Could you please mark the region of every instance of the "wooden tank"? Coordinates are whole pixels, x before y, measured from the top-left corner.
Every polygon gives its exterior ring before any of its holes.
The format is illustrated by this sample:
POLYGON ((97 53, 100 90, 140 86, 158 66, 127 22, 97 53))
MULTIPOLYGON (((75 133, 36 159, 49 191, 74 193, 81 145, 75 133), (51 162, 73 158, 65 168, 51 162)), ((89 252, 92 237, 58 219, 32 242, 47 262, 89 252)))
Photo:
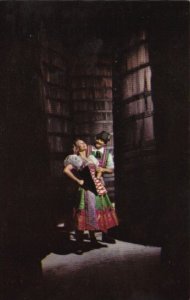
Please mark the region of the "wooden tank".
POLYGON ((114 69, 113 84, 114 98, 115 141, 117 146, 115 151, 117 167, 116 172, 116 187, 117 195, 119 199, 118 204, 121 220, 127 226, 128 234, 131 230, 133 236, 143 240, 150 230, 149 225, 154 217, 156 207, 157 173, 156 169, 157 159, 155 147, 154 128, 153 120, 154 110, 151 87, 151 67, 149 59, 148 40, 144 30, 131 35, 124 44, 121 52, 116 54, 114 62, 114 69))
POLYGON ((44 110, 46 117, 47 135, 50 163, 50 172, 51 176, 62 176, 63 162, 66 155, 71 151, 72 133, 72 124, 70 108, 71 104, 69 94, 70 92, 68 86, 68 69, 65 56, 64 55, 65 52, 61 44, 56 41, 48 41, 43 35, 42 38, 40 47, 41 75, 41 93, 44 110))

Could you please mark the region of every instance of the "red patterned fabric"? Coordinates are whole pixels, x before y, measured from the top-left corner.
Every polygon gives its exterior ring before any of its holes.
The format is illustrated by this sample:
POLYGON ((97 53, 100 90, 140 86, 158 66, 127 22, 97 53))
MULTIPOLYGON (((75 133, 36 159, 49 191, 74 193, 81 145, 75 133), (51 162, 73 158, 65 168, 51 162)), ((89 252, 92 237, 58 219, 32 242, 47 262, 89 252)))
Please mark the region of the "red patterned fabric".
POLYGON ((76 217, 77 225, 77 229, 82 231, 87 230, 99 230, 103 232, 106 232, 108 229, 118 225, 118 220, 114 209, 108 208, 109 209, 101 210, 96 210, 97 223, 97 227, 95 228, 86 223, 86 217, 87 217, 84 210, 82 210, 76 211, 77 219, 76 217))

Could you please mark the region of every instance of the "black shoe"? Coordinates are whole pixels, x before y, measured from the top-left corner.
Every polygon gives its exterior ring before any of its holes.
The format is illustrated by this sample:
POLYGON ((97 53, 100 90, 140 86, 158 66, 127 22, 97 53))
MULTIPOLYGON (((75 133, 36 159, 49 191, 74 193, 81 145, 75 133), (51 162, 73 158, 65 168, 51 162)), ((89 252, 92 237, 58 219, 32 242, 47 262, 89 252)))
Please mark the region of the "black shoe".
POLYGON ((102 242, 108 243, 111 244, 115 244, 116 243, 115 239, 111 237, 106 234, 102 234, 102 242))
POLYGON ((93 248, 97 248, 96 249, 101 247, 101 245, 97 240, 96 238, 91 238, 90 240, 90 244, 93 248))
POLYGON ((83 250, 81 249, 77 249, 75 252, 75 254, 80 255, 82 255, 83 254, 83 250))
POLYGON ((96 238, 94 237, 92 238, 90 238, 90 243, 95 245, 99 243, 98 242, 96 238))
POLYGON ((76 247, 75 254, 79 255, 83 254, 84 250, 83 247, 84 249, 83 242, 81 241, 77 241, 76 243, 76 247))

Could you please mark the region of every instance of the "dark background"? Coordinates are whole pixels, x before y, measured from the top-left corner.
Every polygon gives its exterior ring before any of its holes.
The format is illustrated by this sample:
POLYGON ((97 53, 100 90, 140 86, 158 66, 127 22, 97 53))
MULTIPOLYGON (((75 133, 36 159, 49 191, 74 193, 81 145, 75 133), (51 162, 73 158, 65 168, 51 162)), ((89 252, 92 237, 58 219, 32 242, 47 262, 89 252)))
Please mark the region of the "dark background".
MULTIPOLYGON (((188 206, 187 202, 188 188, 188 106, 187 101, 189 90, 189 67, 188 63, 189 47, 189 3, 183 2, 70 2, 45 3, 41 2, 5 2, 0 4, 0 63, 1 67, 0 76, 0 148, 1 232, 2 290, 5 295, 12 289, 18 293, 20 289, 31 284, 33 276, 40 283, 40 260, 51 251, 52 237, 55 233, 55 207, 65 195, 53 183, 50 189, 49 157, 45 132, 45 117, 39 99, 39 89, 38 84, 40 73, 37 56, 34 46, 39 37, 39 32, 42 24, 49 36, 63 42, 68 51, 74 56, 80 56, 86 40, 93 39, 106 41, 117 54, 123 50, 123 38, 142 27, 149 31, 149 46, 152 71, 152 90, 155 113, 154 117, 156 149, 156 162, 149 178, 151 183, 149 188, 143 183, 147 181, 146 166, 139 165, 132 178, 128 173, 127 184, 122 176, 122 170, 116 170, 119 163, 119 146, 120 142, 117 132, 120 121, 116 113, 114 118, 116 177, 116 189, 118 213, 122 222, 115 236, 132 241, 161 246, 163 263, 169 268, 181 290, 185 291, 187 287, 188 263, 187 259, 188 249, 188 206), (130 211, 125 217, 126 210, 125 201, 122 195, 128 200, 130 211), (132 190, 127 188, 130 185, 136 187, 132 190), (142 186, 146 187, 142 196, 142 186), (142 198, 147 200, 144 206, 142 198), (29 269, 34 271, 28 273, 29 269)), ((65 202, 62 209, 71 210, 65 202)))

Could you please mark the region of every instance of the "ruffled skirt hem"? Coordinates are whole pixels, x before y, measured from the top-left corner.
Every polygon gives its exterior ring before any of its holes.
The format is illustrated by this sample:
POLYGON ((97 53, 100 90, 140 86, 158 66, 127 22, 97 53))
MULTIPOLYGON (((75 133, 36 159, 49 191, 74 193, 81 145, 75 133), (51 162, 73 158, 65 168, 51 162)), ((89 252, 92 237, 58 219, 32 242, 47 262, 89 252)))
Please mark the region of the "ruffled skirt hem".
POLYGON ((95 230, 105 232, 110 228, 117 226, 118 226, 118 221, 115 210, 114 208, 107 208, 103 210, 96 210, 96 224, 90 224, 89 218, 88 217, 88 213, 87 215, 84 209, 75 211, 75 214, 76 228, 81 231, 87 230, 91 230, 93 231, 95 230))

